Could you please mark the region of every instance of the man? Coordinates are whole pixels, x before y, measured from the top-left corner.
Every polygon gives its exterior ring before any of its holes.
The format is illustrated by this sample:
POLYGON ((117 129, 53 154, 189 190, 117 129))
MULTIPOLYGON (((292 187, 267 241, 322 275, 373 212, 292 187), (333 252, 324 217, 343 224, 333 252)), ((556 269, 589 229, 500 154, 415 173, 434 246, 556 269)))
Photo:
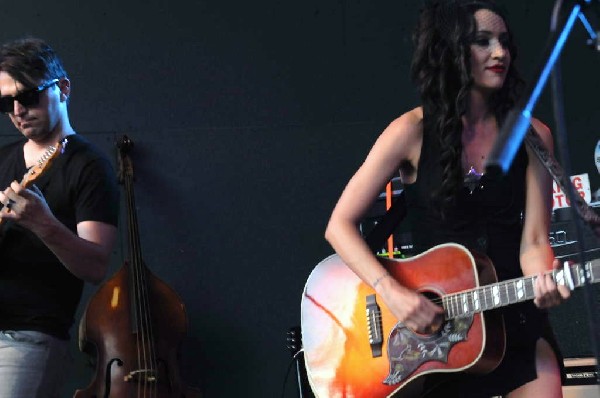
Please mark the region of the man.
POLYGON ((28 38, 9 43, 0 48, 0 111, 8 116, 23 138, 0 149, 0 193, 2 232, 0 239, 0 398, 58 397, 67 364, 69 331, 80 298, 84 282, 99 283, 105 276, 117 231, 118 189, 112 167, 104 155, 74 131, 70 124, 67 106, 71 90, 71 84, 59 58, 51 47, 40 39, 28 38), (62 148, 31 184, 21 184, 28 169, 47 158, 51 146, 62 148))

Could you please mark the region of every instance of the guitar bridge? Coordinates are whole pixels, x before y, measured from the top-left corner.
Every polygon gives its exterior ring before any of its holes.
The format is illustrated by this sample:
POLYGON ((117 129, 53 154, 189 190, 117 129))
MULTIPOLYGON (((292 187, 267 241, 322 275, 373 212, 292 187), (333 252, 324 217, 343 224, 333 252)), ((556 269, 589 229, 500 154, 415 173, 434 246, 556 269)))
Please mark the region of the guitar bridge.
POLYGON ((376 294, 366 296, 366 312, 369 340, 373 358, 382 357, 383 334, 381 310, 376 301, 376 294))

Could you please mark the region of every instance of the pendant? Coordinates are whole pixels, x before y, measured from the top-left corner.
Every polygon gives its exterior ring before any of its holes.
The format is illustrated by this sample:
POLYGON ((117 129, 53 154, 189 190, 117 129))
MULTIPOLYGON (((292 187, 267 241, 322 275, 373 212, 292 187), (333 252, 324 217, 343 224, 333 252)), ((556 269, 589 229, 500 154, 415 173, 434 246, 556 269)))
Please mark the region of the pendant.
POLYGON ((475 170, 473 166, 472 165, 464 178, 464 184, 469 190, 470 194, 473 194, 474 190, 480 185, 480 181, 483 175, 483 173, 479 173, 475 170))

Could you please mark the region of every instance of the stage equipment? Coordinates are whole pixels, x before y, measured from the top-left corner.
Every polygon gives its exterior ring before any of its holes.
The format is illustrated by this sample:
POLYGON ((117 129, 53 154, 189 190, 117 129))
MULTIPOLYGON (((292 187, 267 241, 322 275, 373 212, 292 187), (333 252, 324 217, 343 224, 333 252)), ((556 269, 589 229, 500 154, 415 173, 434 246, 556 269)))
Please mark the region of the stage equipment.
POLYGON ((571 358, 564 361, 566 372, 566 380, 563 386, 563 398, 598 398, 600 395, 600 386, 595 383, 597 377, 595 367, 595 362, 593 358, 571 358))

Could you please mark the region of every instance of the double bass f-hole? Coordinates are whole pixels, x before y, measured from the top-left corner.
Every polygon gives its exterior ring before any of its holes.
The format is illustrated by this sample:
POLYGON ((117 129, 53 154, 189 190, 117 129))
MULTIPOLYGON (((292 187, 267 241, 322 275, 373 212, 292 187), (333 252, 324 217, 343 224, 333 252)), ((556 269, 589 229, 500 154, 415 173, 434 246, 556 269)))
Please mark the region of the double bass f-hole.
POLYGON ((117 366, 123 366, 123 363, 121 359, 117 358, 114 358, 110 360, 106 366, 105 385, 105 394, 103 398, 108 398, 110 397, 111 375, 111 368, 114 362, 115 364, 116 362, 117 366))
POLYGON ((101 286, 89 302, 80 323, 79 335, 80 350, 96 358, 96 377, 86 389, 76 391, 74 398, 102 397, 119 398, 147 397, 158 398, 191 398, 202 397, 199 391, 183 384, 179 369, 179 348, 186 332, 187 320, 184 304, 174 290, 152 273, 143 262, 133 185, 134 179, 132 160, 129 155, 134 143, 125 135, 118 143, 118 177, 124 187, 128 230, 127 235, 129 255, 121 268, 101 286))

